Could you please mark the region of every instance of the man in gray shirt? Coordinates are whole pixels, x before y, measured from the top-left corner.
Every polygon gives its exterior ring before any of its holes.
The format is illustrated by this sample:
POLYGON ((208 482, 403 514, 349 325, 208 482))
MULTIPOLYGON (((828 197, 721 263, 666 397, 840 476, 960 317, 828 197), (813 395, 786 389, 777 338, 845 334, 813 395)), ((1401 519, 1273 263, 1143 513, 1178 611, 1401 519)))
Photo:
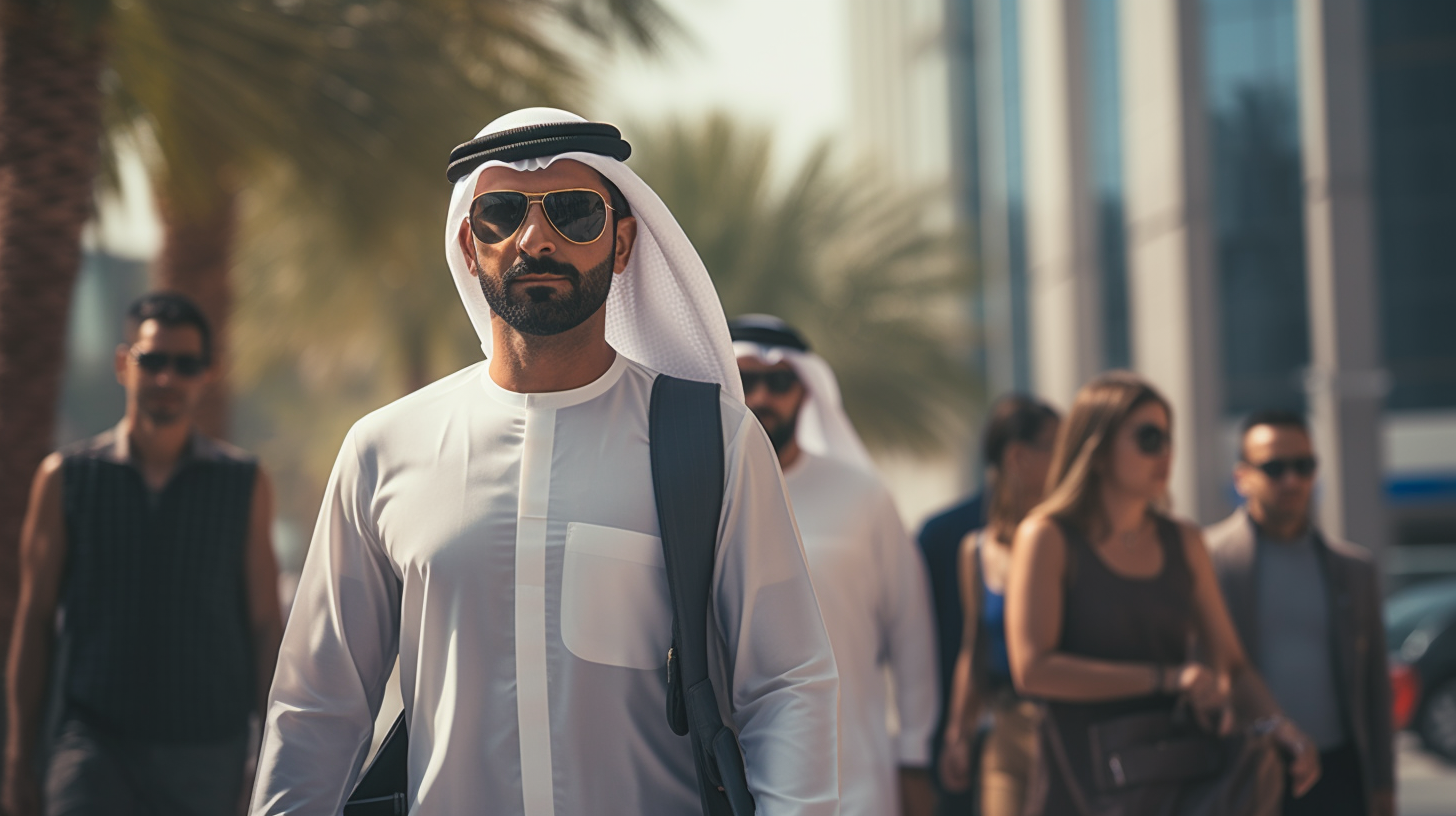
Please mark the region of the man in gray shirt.
POLYGON ((1205 535, 1232 618, 1249 653, 1286 715, 1311 737, 1321 751, 1321 782, 1301 799, 1286 798, 1283 814, 1394 816, 1394 773, 1390 692, 1378 575, 1369 551, 1326 537, 1313 525, 1310 509, 1317 463, 1306 421, 1298 414, 1268 410, 1249 417, 1242 427, 1241 458, 1235 470, 1235 484, 1246 505, 1227 519, 1209 528, 1205 535))

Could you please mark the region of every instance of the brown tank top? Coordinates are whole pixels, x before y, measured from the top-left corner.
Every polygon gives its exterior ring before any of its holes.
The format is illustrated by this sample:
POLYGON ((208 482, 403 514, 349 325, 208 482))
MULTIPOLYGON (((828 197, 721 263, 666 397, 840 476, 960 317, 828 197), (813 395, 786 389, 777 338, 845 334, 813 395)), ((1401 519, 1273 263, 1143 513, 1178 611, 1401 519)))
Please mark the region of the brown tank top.
MULTIPOLYGON (((1145 578, 1124 576, 1113 572, 1095 552, 1086 536, 1066 523, 1058 521, 1066 542, 1066 571, 1060 652, 1102 660, 1177 665, 1186 661, 1194 628, 1193 582, 1178 524, 1156 513, 1152 516, 1163 553, 1163 567, 1157 575, 1145 578)), ((1048 702, 1049 717, 1046 726, 1059 731, 1071 765, 1086 791, 1091 789, 1091 754, 1088 727, 1098 722, 1138 712, 1172 708, 1177 698, 1170 695, 1150 695, 1096 703, 1048 702)), ((1076 813, 1056 763, 1041 762, 1039 784, 1034 784, 1027 812, 1051 814, 1076 813)), ((1042 757, 1049 757, 1047 745, 1042 745, 1042 757)))

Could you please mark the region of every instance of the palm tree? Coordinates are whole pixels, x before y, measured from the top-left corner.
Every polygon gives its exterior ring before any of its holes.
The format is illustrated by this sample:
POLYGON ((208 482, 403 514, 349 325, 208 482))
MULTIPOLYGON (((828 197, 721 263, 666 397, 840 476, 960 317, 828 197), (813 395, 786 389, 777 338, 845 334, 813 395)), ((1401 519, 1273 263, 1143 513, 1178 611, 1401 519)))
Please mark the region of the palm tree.
POLYGON ((758 311, 778 315, 801 329, 838 374, 848 414, 872 448, 928 452, 952 438, 975 394, 961 306, 970 276, 958 235, 927 227, 926 191, 899 190, 867 169, 851 172, 835 166, 827 143, 820 144, 782 187, 773 184, 771 139, 767 133, 735 125, 726 115, 717 114, 695 123, 674 122, 635 136, 632 165, 671 208, 706 264, 729 315, 758 311))
MULTIPOLYGON (((525 99, 556 101, 584 74, 578 54, 549 45, 550 36, 576 32, 607 44, 620 38, 649 47, 668 24, 656 0, 216 0, 0 0, 0 325, 0 647, 7 638, 14 597, 14 557, 30 478, 52 440, 70 298, 80 258, 80 229, 89 216, 103 133, 132 137, 143 131, 152 145, 167 231, 157 282, 197 296, 225 338, 231 291, 228 275, 248 181, 262 173, 299 184, 292 194, 325 209, 341 226, 328 231, 365 247, 377 236, 392 236, 387 218, 416 193, 399 184, 427 159, 434 173, 458 127, 436 127, 441 121, 479 123, 483 116, 525 99)), ((214 395, 209 430, 224 426, 224 395, 214 395)))
POLYGON ((0 0, 0 644, 7 642, 17 590, 17 570, 12 567, 32 476, 49 449, 65 351, 64 346, 71 294, 80 260, 80 230, 91 214, 92 190, 102 129, 99 78, 107 44, 103 29, 84 7, 0 0))
MULTIPOLYGON (((500 112, 526 104, 559 103, 582 76, 573 55, 549 44, 545 33, 557 18, 599 39, 618 32, 640 46, 653 48, 661 31, 672 26, 654 0, 606 0, 526 4, 513 0, 417 0, 411 3, 314 0, 268 3, 197 4, 192 0, 149 0, 118 7, 118 29, 130 35, 114 60, 119 80, 113 99, 124 132, 142 122, 160 146, 158 168, 166 240, 154 274, 158 286, 192 294, 217 325, 225 354, 232 295, 229 274, 237 231, 237 201, 241 180, 256 170, 259 160, 284 160, 304 188, 321 192, 315 203, 341 213, 355 241, 370 241, 383 209, 376 203, 432 177, 452 138, 500 112)), ((204 428, 220 436, 226 428, 226 395, 220 388, 210 396, 202 417, 204 428)))

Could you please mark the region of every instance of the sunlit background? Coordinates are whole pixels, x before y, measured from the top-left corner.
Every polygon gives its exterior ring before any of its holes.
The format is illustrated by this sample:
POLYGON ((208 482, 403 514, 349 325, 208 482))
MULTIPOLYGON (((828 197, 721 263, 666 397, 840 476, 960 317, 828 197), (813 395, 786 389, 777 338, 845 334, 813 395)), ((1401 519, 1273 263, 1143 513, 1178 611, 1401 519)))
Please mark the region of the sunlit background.
MULTIPOLYGON (((631 163, 671 206, 704 258, 729 312, 772 311, 798 324, 841 375, 849 411, 874 451, 909 526, 976 487, 981 477, 974 433, 988 399, 1012 389, 1036 392, 1065 408, 1078 384, 1105 368, 1134 367, 1167 391, 1178 413, 1174 507, 1205 524, 1232 509, 1233 428, 1245 412, 1269 406, 1311 411, 1324 458, 1324 524, 1378 550, 1393 587, 1456 571, 1456 15, 1446 0, 620 0, 466 4, 449 0, 238 0, 212 16, 178 0, 111 3, 115 40, 105 77, 107 161, 73 299, 57 443, 71 442, 115 424, 124 399, 109 370, 125 304, 152 285, 229 287, 230 295, 204 304, 228 323, 227 388, 207 414, 208 428, 259 454, 280 487, 276 541, 285 571, 300 569, 325 477, 344 433, 359 416, 481 356, 442 259, 445 153, 499 113, 526 104, 553 104, 620 125, 635 148, 631 163)), ((1423 811, 1419 777, 1403 798, 1407 813, 1456 812, 1456 792, 1442 787, 1423 811)))

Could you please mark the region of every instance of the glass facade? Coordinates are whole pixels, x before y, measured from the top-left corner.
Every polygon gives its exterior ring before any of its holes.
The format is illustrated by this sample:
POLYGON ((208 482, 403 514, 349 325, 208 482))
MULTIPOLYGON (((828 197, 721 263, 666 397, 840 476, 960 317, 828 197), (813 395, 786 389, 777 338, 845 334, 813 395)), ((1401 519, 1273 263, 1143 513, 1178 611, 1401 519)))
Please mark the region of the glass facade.
POLYGON ((1446 0, 1404 0, 1397 2, 1366 2, 1370 51, 1375 213, 1384 359, 1394 381, 1386 406, 1400 411, 1456 408, 1456 331, 1452 324, 1456 308, 1456 4, 1446 0))
POLYGON ((1014 387, 1020 392, 1032 391, 1031 348, 1029 321, 1029 301, 1025 220, 1025 197, 1024 152, 1022 140, 1021 53, 1020 45, 1019 0, 993 0, 999 3, 1001 74, 1003 81, 1004 108, 1002 119, 1006 149, 1006 163, 1010 293, 1013 313, 1012 334, 1014 354, 1014 387))
POLYGON ((1203 0, 1201 7, 1210 144, 1215 253, 1219 281, 1226 410, 1237 415, 1265 407, 1304 408, 1303 373, 1310 360, 1306 283, 1303 193, 1299 127, 1297 33, 1294 0, 1203 0))
POLYGON ((1096 226, 1104 312, 1104 368, 1131 368, 1127 268, 1127 252, 1122 151, 1118 0, 1085 0, 1086 41, 1088 92, 1088 123, 1090 139, 1092 186, 1096 199, 1096 226))

